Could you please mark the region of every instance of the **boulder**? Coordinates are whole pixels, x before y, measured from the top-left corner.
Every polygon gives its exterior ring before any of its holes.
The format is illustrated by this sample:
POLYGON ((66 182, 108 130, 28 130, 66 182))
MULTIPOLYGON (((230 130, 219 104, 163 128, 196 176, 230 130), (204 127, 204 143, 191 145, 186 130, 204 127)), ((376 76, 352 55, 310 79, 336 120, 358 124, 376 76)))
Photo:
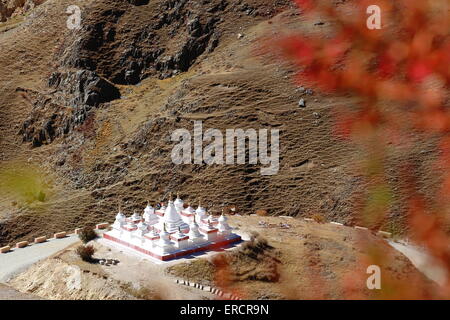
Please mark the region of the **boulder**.
POLYGON ((306 107, 306 101, 302 98, 301 100, 300 98, 298 105, 299 107, 304 108, 306 107))

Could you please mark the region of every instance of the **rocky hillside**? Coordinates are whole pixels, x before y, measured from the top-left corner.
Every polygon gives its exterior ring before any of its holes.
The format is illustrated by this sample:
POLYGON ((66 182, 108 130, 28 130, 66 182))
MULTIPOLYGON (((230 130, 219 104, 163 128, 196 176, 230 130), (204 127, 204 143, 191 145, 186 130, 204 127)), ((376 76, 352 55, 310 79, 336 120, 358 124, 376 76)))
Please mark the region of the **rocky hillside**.
MULTIPOLYGON (((370 181, 365 181, 357 169, 363 155, 357 148, 333 134, 334 120, 340 105, 357 103, 351 96, 335 96, 320 94, 310 83, 294 84, 291 68, 280 61, 274 51, 261 48, 262 38, 278 37, 293 31, 317 32, 324 37, 333 30, 331 21, 306 20, 288 0, 174 0, 134 1, 130 0, 78 1, 82 16, 80 29, 67 29, 67 9, 72 3, 66 0, 48 0, 15 20, 9 18, 0 28, 0 42, 2 50, 0 89, 0 244, 102 221, 111 221, 120 202, 128 215, 134 209, 141 209, 147 200, 155 202, 167 199, 169 191, 178 192, 187 200, 197 203, 200 199, 215 213, 224 205, 234 206, 244 215, 261 208, 271 215, 309 216, 318 213, 326 218, 351 223, 356 197, 370 181), (170 158, 174 143, 169 139, 174 130, 184 128, 192 132, 194 120, 202 120, 204 129, 280 129, 280 169, 276 175, 261 176, 261 164, 217 165, 175 165, 170 158), (299 99, 304 99, 305 107, 299 107, 299 99)), ((425 194, 433 194, 434 179, 428 165, 435 157, 431 142, 424 142, 411 154, 392 149, 390 181, 394 189, 403 180, 396 166, 406 157, 418 162, 423 173, 422 187, 425 194)), ((402 230, 401 197, 393 200, 390 216, 382 228, 396 232, 402 230)), ((8 0, 1 8, 3 21, 12 15, 8 0)), ((16 1, 18 9, 31 2, 16 1)))
POLYGON ((4 22, 8 20, 8 18, 12 18, 15 16, 21 15, 28 12, 44 2, 46 0, 0 0, 0 22, 4 22))

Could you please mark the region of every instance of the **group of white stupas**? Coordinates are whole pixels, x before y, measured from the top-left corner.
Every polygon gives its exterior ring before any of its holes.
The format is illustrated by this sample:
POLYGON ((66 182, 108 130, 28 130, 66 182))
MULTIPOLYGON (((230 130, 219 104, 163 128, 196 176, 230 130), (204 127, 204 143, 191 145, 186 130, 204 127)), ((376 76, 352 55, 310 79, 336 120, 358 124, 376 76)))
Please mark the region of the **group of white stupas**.
POLYGON ((242 240, 239 235, 232 233, 232 228, 228 225, 226 216, 223 214, 218 218, 208 215, 206 209, 202 207, 200 203, 195 211, 189 204, 186 209, 183 201, 178 195, 176 200, 169 199, 167 206, 162 205, 160 209, 155 209, 148 203, 142 216, 135 212, 128 218, 119 210, 111 229, 102 236, 108 240, 157 259, 165 261, 199 252, 220 248, 242 240))

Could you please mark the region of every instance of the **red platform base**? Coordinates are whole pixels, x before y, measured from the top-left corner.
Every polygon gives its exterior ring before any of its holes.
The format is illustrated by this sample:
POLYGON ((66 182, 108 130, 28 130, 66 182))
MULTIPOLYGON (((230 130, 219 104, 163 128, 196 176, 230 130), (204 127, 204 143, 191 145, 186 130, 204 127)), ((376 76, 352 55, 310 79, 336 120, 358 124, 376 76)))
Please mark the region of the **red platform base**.
POLYGON ((130 243, 124 241, 112 236, 105 233, 103 234, 103 238, 120 244, 152 257, 159 260, 163 261, 167 261, 185 256, 196 253, 212 250, 216 250, 222 247, 224 247, 233 243, 241 242, 242 240, 240 236, 236 235, 231 239, 221 240, 219 238, 217 242, 211 242, 199 247, 191 249, 182 249, 173 253, 168 254, 162 256, 149 251, 145 249, 130 243))

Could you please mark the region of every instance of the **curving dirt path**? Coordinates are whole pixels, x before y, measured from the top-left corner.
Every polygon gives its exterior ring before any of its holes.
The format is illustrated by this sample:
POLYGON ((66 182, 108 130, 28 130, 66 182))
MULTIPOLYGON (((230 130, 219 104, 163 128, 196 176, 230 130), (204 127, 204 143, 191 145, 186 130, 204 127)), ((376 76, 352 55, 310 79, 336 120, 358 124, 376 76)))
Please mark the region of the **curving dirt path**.
POLYGON ((429 254, 419 247, 417 246, 391 241, 389 241, 389 244, 398 251, 407 257, 416 268, 423 273, 426 277, 440 285, 445 285, 448 276, 446 270, 437 264, 429 254))
POLYGON ((0 282, 6 282, 14 276, 22 272, 35 263, 49 257, 71 245, 79 241, 78 235, 71 235, 62 239, 52 239, 40 244, 34 244, 28 247, 14 250, 8 253, 0 255, 0 282))

